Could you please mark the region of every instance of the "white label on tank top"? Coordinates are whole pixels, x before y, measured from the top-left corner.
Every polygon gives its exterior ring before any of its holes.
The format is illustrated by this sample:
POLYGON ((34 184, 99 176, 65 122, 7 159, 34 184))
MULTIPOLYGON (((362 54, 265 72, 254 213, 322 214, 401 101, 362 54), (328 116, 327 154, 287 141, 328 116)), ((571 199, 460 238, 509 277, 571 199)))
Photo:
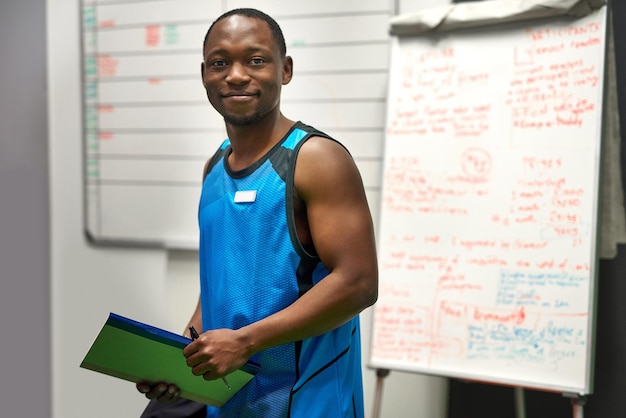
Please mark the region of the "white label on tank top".
POLYGON ((255 190, 240 190, 242 191, 237 191, 234 196, 234 202, 237 203, 251 203, 255 201, 256 199, 256 195, 257 191, 255 190))

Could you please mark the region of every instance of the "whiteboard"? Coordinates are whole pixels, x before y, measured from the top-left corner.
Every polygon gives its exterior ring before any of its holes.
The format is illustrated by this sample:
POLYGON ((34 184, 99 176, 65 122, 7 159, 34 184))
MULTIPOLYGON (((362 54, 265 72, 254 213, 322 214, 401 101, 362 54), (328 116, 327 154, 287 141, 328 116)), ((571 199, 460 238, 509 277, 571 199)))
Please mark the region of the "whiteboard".
POLYGON ((294 77, 290 84, 283 87, 282 110, 287 117, 303 121, 329 134, 347 146, 361 171, 368 199, 374 209, 380 199, 380 189, 389 57, 388 20, 392 13, 390 0, 322 0, 314 2, 281 2, 277 0, 208 2, 204 0, 82 0, 83 133, 85 192, 85 231, 89 239, 96 244, 155 246, 196 249, 198 240, 197 209, 203 166, 226 136, 222 118, 209 104, 201 83, 202 40, 210 24, 225 11, 240 7, 256 7, 275 18, 283 29, 289 54, 294 59, 294 77))
POLYGON ((577 20, 562 18, 440 34, 394 38, 392 45, 378 238, 380 275, 379 299, 374 308, 370 366, 553 391, 588 394, 592 389, 597 220, 602 118, 606 7, 577 20))

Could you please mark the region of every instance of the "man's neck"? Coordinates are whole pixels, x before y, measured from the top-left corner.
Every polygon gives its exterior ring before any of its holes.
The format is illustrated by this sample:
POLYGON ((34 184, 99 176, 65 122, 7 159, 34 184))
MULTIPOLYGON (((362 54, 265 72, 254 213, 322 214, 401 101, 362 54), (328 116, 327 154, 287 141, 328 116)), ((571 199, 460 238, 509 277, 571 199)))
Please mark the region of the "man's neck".
POLYGON ((233 150, 229 157, 229 164, 232 170, 238 171, 248 167, 257 161, 267 153, 272 147, 278 143, 291 128, 295 122, 290 120, 279 114, 277 118, 267 118, 251 125, 242 126, 226 125, 227 132, 233 150))

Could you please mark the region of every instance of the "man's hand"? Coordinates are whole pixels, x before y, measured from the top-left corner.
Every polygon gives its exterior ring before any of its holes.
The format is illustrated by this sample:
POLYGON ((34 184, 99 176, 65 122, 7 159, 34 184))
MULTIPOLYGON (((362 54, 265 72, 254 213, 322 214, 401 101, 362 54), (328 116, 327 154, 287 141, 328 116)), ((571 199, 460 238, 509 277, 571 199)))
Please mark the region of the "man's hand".
POLYGON ((206 380, 214 380, 223 377, 244 365, 248 360, 252 353, 248 353, 247 345, 238 331, 227 329, 219 329, 202 333, 198 338, 187 346, 183 351, 186 358, 187 365, 192 368, 192 373, 197 376, 202 376, 206 380))
POLYGON ((176 385, 172 384, 168 384, 163 382, 157 383, 143 382, 139 382, 136 386, 137 390, 145 395, 149 399, 155 399, 161 402, 168 402, 175 401, 179 398, 180 394, 180 390, 176 385))

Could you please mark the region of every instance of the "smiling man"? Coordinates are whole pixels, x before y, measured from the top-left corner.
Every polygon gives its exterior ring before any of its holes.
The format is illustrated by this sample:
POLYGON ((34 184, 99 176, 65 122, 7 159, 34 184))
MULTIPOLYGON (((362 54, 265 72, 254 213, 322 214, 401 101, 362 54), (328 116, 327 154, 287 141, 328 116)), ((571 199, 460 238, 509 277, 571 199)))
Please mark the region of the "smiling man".
MULTIPOLYGON (((228 137, 205 166, 198 216, 200 232, 199 254, 201 295, 189 325, 204 331, 183 351, 191 373, 209 379, 219 379, 251 360, 261 365, 258 374, 221 409, 208 407, 208 417, 364 417, 359 313, 376 301, 378 280, 373 226, 361 178, 353 159, 342 145, 316 129, 285 117, 280 110, 281 88, 290 82, 293 74, 293 61, 286 53, 284 37, 278 24, 270 17, 256 9, 237 9, 226 13, 215 21, 206 34, 201 69, 202 81, 210 103, 224 118, 228 137)), ((163 382, 157 385, 137 384, 138 389, 150 399, 165 401, 178 399, 177 387, 163 382)))

